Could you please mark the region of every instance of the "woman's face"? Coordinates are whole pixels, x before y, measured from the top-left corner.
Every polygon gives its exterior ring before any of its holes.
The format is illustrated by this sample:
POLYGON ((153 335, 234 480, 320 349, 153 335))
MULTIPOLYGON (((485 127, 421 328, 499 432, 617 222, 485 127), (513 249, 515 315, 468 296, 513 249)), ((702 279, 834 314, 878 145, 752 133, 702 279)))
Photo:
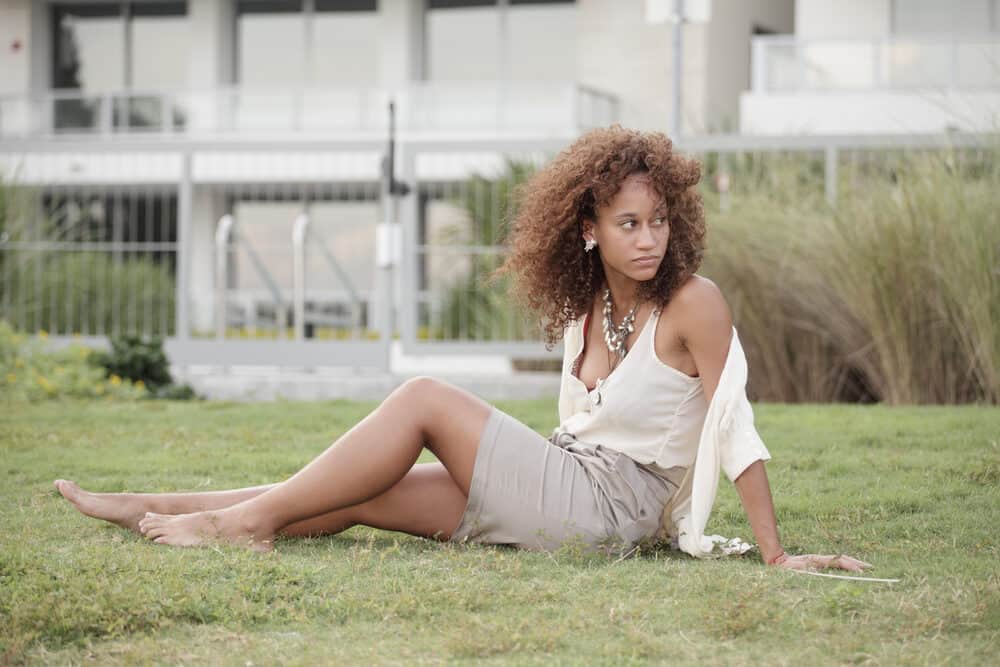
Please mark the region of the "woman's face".
POLYGON ((669 226, 664 202, 652 187, 648 174, 636 173, 627 177, 619 190, 607 205, 598 207, 596 211, 596 220, 584 222, 584 240, 595 239, 606 274, 611 280, 614 274, 639 282, 654 278, 665 255, 669 238, 669 226))

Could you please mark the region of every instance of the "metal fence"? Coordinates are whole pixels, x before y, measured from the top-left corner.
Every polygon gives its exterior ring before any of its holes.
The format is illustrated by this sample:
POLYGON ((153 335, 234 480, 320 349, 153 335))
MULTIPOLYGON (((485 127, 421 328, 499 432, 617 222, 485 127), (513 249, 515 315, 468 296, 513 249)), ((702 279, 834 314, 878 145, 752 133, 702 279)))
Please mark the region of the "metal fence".
MULTIPOLYGON (((382 143, 359 141, 159 141, 3 143, 0 147, 0 317, 26 332, 45 331, 56 338, 88 340, 127 333, 168 338, 168 353, 176 364, 387 367, 393 339, 411 354, 483 353, 535 359, 557 356, 540 342, 540 326, 511 304, 505 283, 488 280, 503 258, 502 241, 513 187, 564 145, 565 141, 437 141, 410 139, 397 144, 397 178, 409 187, 409 194, 388 198, 381 174, 382 143)), ((827 200, 836 204, 839 164, 862 153, 914 148, 981 147, 994 139, 968 135, 947 136, 790 138, 721 136, 682 141, 680 150, 701 156, 713 175, 724 174, 727 161, 738 155, 780 152, 812 156, 823 172, 827 200)))

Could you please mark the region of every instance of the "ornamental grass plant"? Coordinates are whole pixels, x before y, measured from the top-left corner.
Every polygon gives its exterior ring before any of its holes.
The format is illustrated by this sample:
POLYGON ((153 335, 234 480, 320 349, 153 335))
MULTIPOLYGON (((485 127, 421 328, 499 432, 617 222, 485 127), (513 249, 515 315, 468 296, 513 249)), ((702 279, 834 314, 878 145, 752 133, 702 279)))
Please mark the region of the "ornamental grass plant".
POLYGON ((727 212, 709 212, 710 235, 704 274, 718 282, 734 308, 734 317, 750 361, 752 394, 759 399, 781 401, 878 401, 893 404, 928 403, 1000 402, 1000 185, 999 149, 994 148, 973 154, 952 152, 902 153, 847 165, 836 208, 827 205, 817 184, 802 183, 803 167, 779 158, 734 176, 736 185, 727 212), (766 171, 766 179, 753 172, 766 171))

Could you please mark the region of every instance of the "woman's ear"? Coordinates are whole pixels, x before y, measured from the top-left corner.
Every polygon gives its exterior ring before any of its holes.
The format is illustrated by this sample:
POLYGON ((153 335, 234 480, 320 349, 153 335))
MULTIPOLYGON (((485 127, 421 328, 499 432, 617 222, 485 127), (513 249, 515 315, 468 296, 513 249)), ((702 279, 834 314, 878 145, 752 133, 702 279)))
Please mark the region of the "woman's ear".
POLYGON ((582 222, 582 237, 584 241, 595 241, 594 234, 594 228, 595 226, 593 221, 589 219, 584 219, 582 222))

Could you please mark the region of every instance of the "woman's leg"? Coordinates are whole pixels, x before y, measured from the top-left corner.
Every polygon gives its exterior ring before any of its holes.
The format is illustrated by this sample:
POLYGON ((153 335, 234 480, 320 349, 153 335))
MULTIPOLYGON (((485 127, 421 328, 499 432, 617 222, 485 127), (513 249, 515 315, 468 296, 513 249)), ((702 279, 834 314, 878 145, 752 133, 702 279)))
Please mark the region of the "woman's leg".
POLYGON ((366 502, 293 523, 281 530, 279 534, 287 536, 312 536, 334 534, 356 525, 363 525, 383 529, 403 532, 423 537, 448 540, 461 519, 467 503, 467 497, 454 481, 445 467, 439 463, 415 464, 406 475, 386 492, 366 502))
POLYGON ((148 512, 167 514, 183 514, 208 510, 222 509, 254 497, 273 487, 274 484, 220 491, 177 493, 94 493, 86 491, 73 482, 59 479, 54 484, 60 494, 74 505, 76 509, 87 516, 104 520, 137 532, 139 520, 148 512))
MULTIPOLYGON (((455 483, 445 467, 441 463, 414 464, 406 475, 386 492, 364 503, 293 523, 281 530, 281 535, 298 537, 334 534, 356 525, 362 525, 448 540, 466 507, 467 497, 455 483)), ((202 511, 223 509, 257 496, 271 488, 275 484, 221 491, 181 493, 91 493, 66 480, 56 480, 56 489, 85 515, 108 521, 137 532, 139 520, 148 512, 167 514, 184 514, 202 511)))
POLYGON ((282 529, 296 522, 364 503, 386 492, 406 475, 425 446, 435 453, 463 495, 468 495, 478 442, 490 412, 489 405, 470 394, 447 384, 428 378, 418 378, 407 382, 392 394, 372 413, 291 478, 249 499, 225 509, 174 516, 151 514, 140 521, 140 531, 158 543, 186 546, 222 541, 262 549, 270 549, 272 538, 282 529))

